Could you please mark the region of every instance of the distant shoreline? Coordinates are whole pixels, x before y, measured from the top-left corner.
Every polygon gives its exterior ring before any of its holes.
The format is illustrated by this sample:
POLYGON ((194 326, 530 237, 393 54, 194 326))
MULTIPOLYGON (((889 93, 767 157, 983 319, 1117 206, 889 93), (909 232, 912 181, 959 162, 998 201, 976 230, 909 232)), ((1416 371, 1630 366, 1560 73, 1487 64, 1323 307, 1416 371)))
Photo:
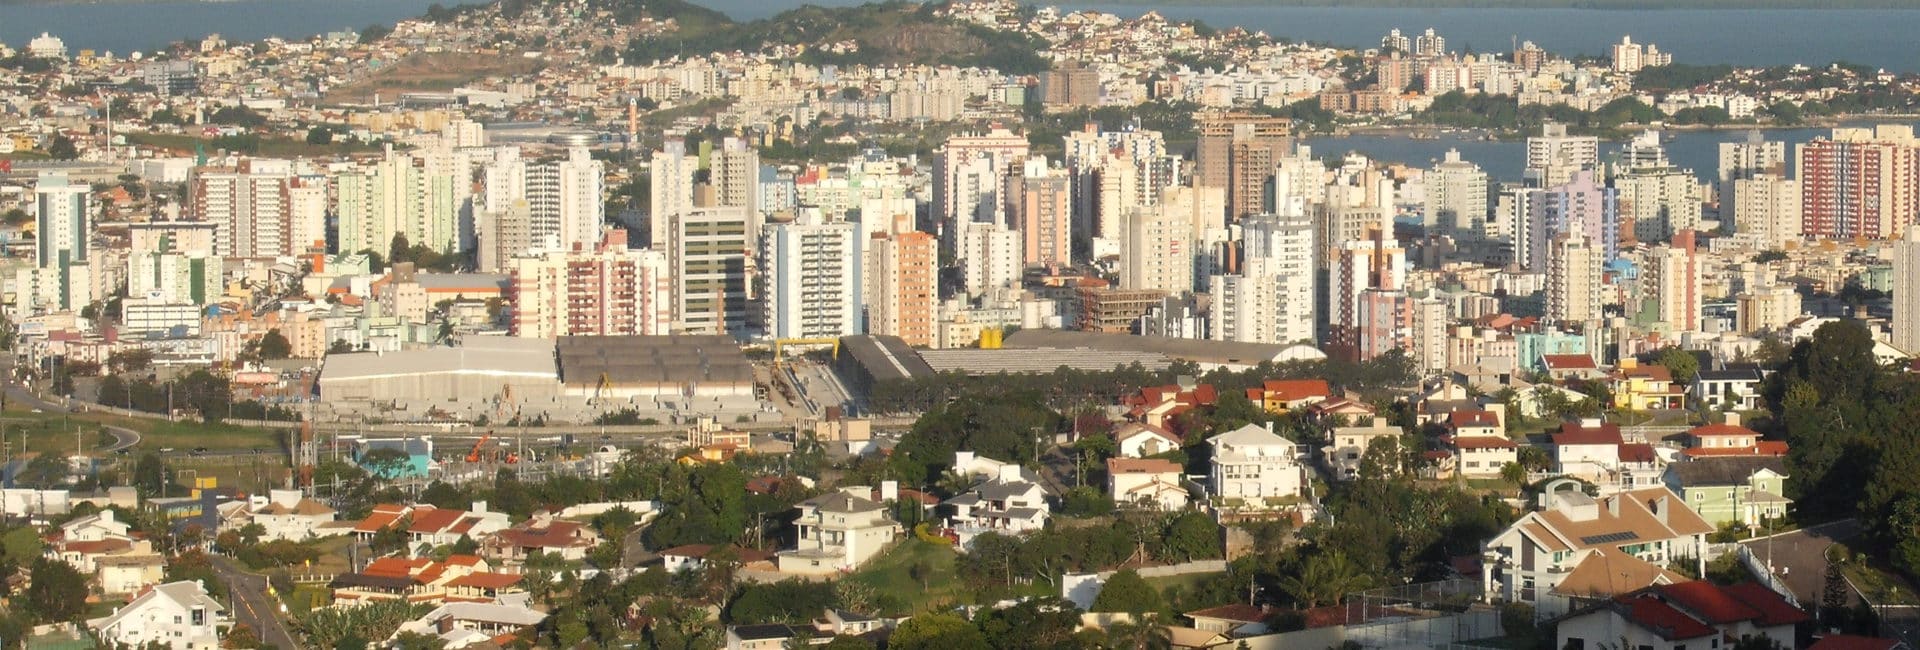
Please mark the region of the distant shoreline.
MULTIPOLYGON (((1899 10, 1920 11, 1910 0, 1096 0, 1091 2, 1069 2, 1065 4, 1089 6, 1163 7, 1174 8, 1189 7, 1377 9, 1417 10, 1440 9, 1507 9, 1516 10, 1539 9, 1609 11, 1712 10, 1747 10, 1758 11, 1781 10, 1899 10)), ((1045 1, 1030 1, 1025 4, 1040 6, 1053 4, 1045 1)))

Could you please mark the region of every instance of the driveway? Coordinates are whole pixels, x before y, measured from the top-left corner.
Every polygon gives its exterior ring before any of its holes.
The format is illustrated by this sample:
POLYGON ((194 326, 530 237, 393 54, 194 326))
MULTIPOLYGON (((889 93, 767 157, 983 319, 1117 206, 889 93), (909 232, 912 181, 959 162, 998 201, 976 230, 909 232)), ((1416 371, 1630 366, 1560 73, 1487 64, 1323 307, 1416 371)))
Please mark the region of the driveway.
POLYGON ((1856 520, 1847 519, 1757 539, 1742 541, 1762 562, 1769 562, 1775 574, 1784 581, 1802 603, 1818 603, 1824 588, 1827 565, 1826 552, 1833 543, 1847 541, 1860 534, 1861 526, 1856 520))
POLYGON ((302 647, 288 630, 280 614, 280 601, 266 593, 269 587, 267 577, 244 571, 229 558, 222 556, 209 556, 215 571, 227 586, 231 603, 231 613, 236 622, 245 624, 253 629, 263 644, 290 650, 297 650, 302 647))

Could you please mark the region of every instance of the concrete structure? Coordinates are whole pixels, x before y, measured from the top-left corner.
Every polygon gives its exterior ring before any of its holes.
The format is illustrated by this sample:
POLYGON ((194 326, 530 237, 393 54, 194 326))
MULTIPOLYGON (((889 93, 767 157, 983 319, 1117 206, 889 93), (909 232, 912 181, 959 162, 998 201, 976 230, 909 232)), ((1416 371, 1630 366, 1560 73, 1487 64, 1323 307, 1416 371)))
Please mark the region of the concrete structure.
POLYGON ((669 136, 663 144, 663 149, 652 152, 650 159, 649 230, 650 237, 647 241, 656 249, 663 248, 667 243, 673 217, 690 211, 694 208, 693 187, 698 164, 697 157, 688 156, 684 139, 669 136))
POLYGON ((1242 260, 1239 274, 1212 276, 1209 338, 1221 341, 1282 344, 1312 341, 1315 328, 1315 307, 1314 226, 1308 218, 1259 215, 1243 218, 1242 260))
POLYGON ((1425 174, 1426 192, 1422 222, 1429 228, 1458 237, 1485 237, 1490 205, 1487 174, 1476 165, 1462 159, 1457 149, 1448 149, 1444 158, 1425 174))
MULTIPOLYGON (((1332 444, 1322 450, 1324 461, 1332 472, 1332 478, 1339 480, 1350 480, 1358 478, 1364 457, 1374 444, 1383 442, 1397 444, 1405 432, 1400 427, 1387 425, 1386 418, 1375 416, 1370 424, 1357 426, 1333 427, 1330 432, 1332 444)), ((1393 472, 1401 468, 1397 466, 1386 469, 1393 472)))
POLYGON ((758 243, 751 235, 757 230, 752 213, 741 207, 699 208, 669 216, 665 247, 655 247, 667 253, 669 269, 674 280, 672 285, 673 331, 693 334, 728 334, 743 340, 747 332, 750 314, 749 264, 752 252, 758 243))
POLYGON ((1736 232, 1752 237, 1763 246, 1773 249, 1783 249, 1787 244, 1802 241, 1803 201, 1801 186, 1798 181, 1772 174, 1758 174, 1751 177, 1731 181, 1731 192, 1722 196, 1724 214, 1730 214, 1736 232))
POLYGON ((1796 175, 1802 190, 1802 232, 1806 237, 1820 239, 1888 239, 1898 236, 1920 208, 1920 142, 1909 125, 1881 125, 1871 128, 1835 128, 1830 138, 1817 138, 1796 148, 1796 175))
POLYGON ((1181 467, 1172 461, 1161 459, 1111 458, 1107 461, 1108 492, 1117 507, 1144 507, 1168 511, 1184 510, 1190 502, 1191 496, 1184 485, 1185 480, 1181 467))
POLYGON ((509 390, 520 400, 559 393, 559 377, 551 341, 497 337, 468 337, 461 346, 432 348, 388 353, 369 352, 328 355, 323 363, 318 388, 322 403, 408 400, 445 402, 456 399, 484 399, 509 390))
POLYGON ((1075 208, 1069 169, 1057 166, 1049 167, 1044 157, 1034 157, 1025 161, 1021 175, 1015 178, 1017 185, 1014 228, 1023 238, 1023 261, 1025 265, 1072 264, 1073 220, 1075 208))
POLYGON ((896 336, 909 346, 930 347, 935 343, 934 324, 938 298, 937 281, 937 241, 930 235, 918 231, 896 234, 876 234, 863 252, 865 257, 863 280, 865 287, 863 295, 867 307, 866 330, 870 334, 896 336))
POLYGON ((1920 354, 1920 228, 1912 228, 1901 240, 1894 244, 1893 256, 1894 309, 1892 319, 1892 344, 1907 354, 1920 354))
POLYGON ((1583 170, 1590 170, 1599 168, 1598 139, 1593 136, 1569 136, 1565 124, 1549 123, 1543 126, 1541 135, 1528 137, 1527 142, 1525 177, 1529 186, 1539 188, 1559 186, 1571 181, 1574 173, 1583 170))
POLYGON ((1327 317, 1330 353, 1354 360, 1378 356, 1367 352, 1410 346, 1398 346, 1395 339, 1409 335, 1411 315, 1403 311, 1407 301, 1404 292, 1407 269, 1405 251, 1385 233, 1375 230, 1364 239, 1343 241, 1329 273, 1327 317))
POLYGON ((559 364, 559 377, 568 395, 599 400, 641 397, 716 398, 751 398, 753 394, 753 368, 737 343, 723 335, 673 335, 669 336, 576 336, 560 338, 554 348, 559 364))
POLYGON ((1603 297, 1601 279, 1602 254, 1582 234, 1567 234, 1556 238, 1549 247, 1545 320, 1550 323, 1584 323, 1602 318, 1603 297))
MULTIPOLYGON (((1286 155, 1292 144, 1290 119, 1233 113, 1221 114, 1200 115, 1197 126, 1199 133, 1195 156, 1194 186, 1225 189, 1224 219, 1231 220, 1267 211, 1270 199, 1267 187, 1277 160, 1286 155)), ((1209 215, 1206 220, 1211 223, 1225 223, 1219 218, 1209 215)))

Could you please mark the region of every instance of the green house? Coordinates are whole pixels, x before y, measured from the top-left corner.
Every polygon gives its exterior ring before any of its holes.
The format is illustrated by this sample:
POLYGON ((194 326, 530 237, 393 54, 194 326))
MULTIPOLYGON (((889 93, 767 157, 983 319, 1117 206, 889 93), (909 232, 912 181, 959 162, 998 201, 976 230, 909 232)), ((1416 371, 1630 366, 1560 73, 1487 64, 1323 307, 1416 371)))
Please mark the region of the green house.
POLYGON ((1742 456, 1738 457, 1711 457, 1671 463, 1667 468, 1663 478, 1666 485, 1684 499, 1685 503, 1707 521, 1718 528, 1734 522, 1744 526, 1761 526, 1766 518, 1779 518, 1785 514, 1790 501, 1784 497, 1785 461, 1779 457, 1742 456))

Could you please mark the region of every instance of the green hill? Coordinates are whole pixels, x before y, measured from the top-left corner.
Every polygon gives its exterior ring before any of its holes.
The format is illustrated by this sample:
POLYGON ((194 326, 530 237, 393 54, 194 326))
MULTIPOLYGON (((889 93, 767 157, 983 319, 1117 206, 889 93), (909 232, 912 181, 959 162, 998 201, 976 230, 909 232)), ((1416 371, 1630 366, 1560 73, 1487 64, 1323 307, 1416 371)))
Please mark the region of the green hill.
MULTIPOLYGON (((738 24, 711 10, 677 0, 648 0, 643 12, 657 19, 673 18, 682 26, 676 33, 634 40, 625 51, 627 61, 638 62, 732 51, 755 51, 767 44, 813 46, 851 41, 857 45, 857 52, 839 54, 811 48, 802 59, 815 64, 920 64, 988 67, 1014 74, 1028 74, 1047 69, 1047 61, 1038 54, 1045 44, 1025 35, 995 31, 933 15, 935 5, 894 2, 839 8, 805 6, 762 20, 738 24)), ((640 11, 636 0, 600 0, 618 7, 616 14, 640 11)))

